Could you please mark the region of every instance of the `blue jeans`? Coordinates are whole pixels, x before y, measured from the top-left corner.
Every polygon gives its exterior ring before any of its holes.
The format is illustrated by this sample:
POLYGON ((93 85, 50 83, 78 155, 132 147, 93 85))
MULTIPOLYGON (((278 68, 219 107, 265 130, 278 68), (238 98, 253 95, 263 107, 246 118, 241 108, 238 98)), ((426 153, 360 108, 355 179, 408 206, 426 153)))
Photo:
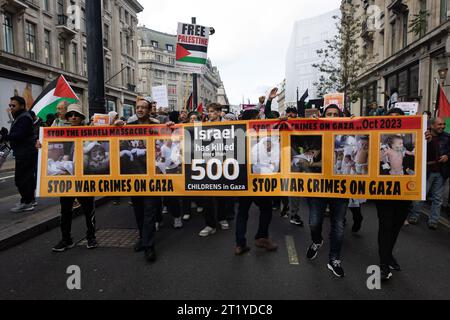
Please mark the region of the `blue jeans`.
MULTIPOLYGON (((443 203, 444 180, 441 173, 437 173, 431 172, 427 176, 426 190, 427 194, 431 191, 432 196, 432 200, 431 211, 429 219, 429 223, 438 223, 440 216, 441 211, 441 207, 443 203)), ((413 202, 413 208, 410 215, 410 218, 418 219, 422 212, 423 208, 425 202, 421 201, 413 202)))
POLYGON ((349 203, 348 199, 339 199, 317 198, 309 198, 308 202, 310 210, 310 217, 309 221, 312 239, 314 243, 318 244, 323 241, 322 234, 322 227, 327 205, 329 205, 330 211, 331 228, 330 233, 330 247, 329 260, 339 260, 344 236, 344 221, 349 203))

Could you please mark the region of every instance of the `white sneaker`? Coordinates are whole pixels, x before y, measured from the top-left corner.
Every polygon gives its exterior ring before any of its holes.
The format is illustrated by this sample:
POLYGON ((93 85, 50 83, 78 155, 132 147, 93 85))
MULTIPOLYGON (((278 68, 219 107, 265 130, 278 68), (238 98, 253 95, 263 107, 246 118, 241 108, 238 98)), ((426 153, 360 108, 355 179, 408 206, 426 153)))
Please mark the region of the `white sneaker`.
POLYGON ((38 206, 38 202, 35 200, 30 204, 35 207, 38 206))
POLYGON ((186 221, 190 220, 190 216, 191 218, 190 214, 186 214, 183 216, 183 220, 186 221))
POLYGON ((203 213, 204 209, 201 207, 197 207, 197 213, 203 213))
POLYGON ((181 229, 183 226, 182 218, 175 218, 174 221, 173 227, 176 229, 181 229))
POLYGON ((230 228, 229 224, 227 220, 222 220, 224 221, 219 221, 219 223, 221 227, 222 230, 228 230, 230 228))
POLYGON ((165 205, 162 210, 162 214, 168 214, 168 209, 165 205))
POLYGON ((21 204, 15 207, 10 210, 13 213, 18 213, 25 212, 34 211, 35 207, 31 204, 25 205, 27 204, 21 204))
POLYGON ((202 230, 200 231, 199 236, 203 237, 207 237, 207 236, 215 234, 217 230, 214 228, 212 228, 208 226, 206 227, 202 230))

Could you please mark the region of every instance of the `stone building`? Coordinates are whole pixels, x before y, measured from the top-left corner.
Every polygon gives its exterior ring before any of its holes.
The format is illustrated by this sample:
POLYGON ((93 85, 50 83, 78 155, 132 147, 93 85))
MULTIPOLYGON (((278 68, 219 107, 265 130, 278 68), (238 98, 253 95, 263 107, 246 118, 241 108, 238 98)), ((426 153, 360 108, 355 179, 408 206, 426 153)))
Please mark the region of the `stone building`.
POLYGON ((366 67, 358 78, 362 88, 360 101, 352 106, 353 113, 365 115, 371 102, 376 102, 380 105, 387 105, 388 96, 394 88, 398 91, 399 101, 409 102, 414 101, 419 101, 419 111, 434 110, 437 87, 436 79, 440 81, 448 81, 448 71, 450 46, 448 12, 449 0, 354 0, 349 2, 353 5, 360 5, 357 15, 363 19, 363 29, 360 40, 361 50, 367 57, 366 67))
MULTIPOLYGON (((15 94, 24 95, 29 105, 37 97, 45 86, 61 74, 65 76, 80 99, 86 112, 88 107, 86 25, 85 0, 0 0, 0 109, 0 126, 7 126, 10 118, 4 110, 9 102, 9 97, 15 94)), ((136 30, 138 22, 137 14, 144 9, 137 0, 103 0, 103 8, 105 72, 107 107, 108 111, 114 110, 127 117, 133 113, 137 95, 136 91, 138 59, 137 35, 136 30)))

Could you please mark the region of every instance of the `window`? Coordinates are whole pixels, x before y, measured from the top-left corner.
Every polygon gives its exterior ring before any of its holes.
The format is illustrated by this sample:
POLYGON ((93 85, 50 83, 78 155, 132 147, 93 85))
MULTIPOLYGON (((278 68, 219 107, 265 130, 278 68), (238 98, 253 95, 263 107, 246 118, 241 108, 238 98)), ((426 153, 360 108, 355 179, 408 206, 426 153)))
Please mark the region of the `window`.
POLYGON ((105 60, 105 79, 106 77, 105 81, 108 81, 111 77, 111 60, 107 58, 105 60))
POLYGON ((129 22, 129 15, 128 11, 125 11, 125 21, 127 24, 131 24, 129 22))
POLYGON ((130 55, 130 37, 128 36, 126 36, 126 43, 125 41, 126 47, 126 54, 130 55))
POLYGON ((104 43, 104 47, 109 48, 111 47, 109 45, 110 43, 109 39, 110 35, 110 28, 108 24, 104 24, 104 40, 103 38, 104 43))
POLYGON ((447 7, 448 5, 447 0, 440 0, 440 22, 441 24, 447 21, 447 14, 448 10, 447 7))
POLYGON ((119 36, 120 42, 120 52, 122 53, 124 52, 123 41, 123 35, 121 31, 119 36))
POLYGON ((43 10, 49 12, 50 12, 50 7, 49 0, 43 0, 43 10))
POLYGON ((72 59, 73 67, 72 71, 76 74, 78 73, 78 45, 75 43, 73 43, 72 46, 72 59))
POLYGON ((3 28, 4 34, 4 47, 6 52, 10 53, 14 53, 14 44, 12 16, 11 15, 6 13, 4 16, 3 28))
POLYGON ((168 87, 168 94, 171 95, 177 95, 177 86, 172 84, 169 84, 168 87))
POLYGON ((83 76, 87 77, 88 72, 87 71, 87 48, 85 47, 83 47, 83 76))
POLYGON ((155 70, 154 73, 156 78, 163 78, 164 72, 160 70, 155 70))
POLYGON ((47 65, 51 65, 52 64, 51 57, 51 35, 50 31, 46 30, 44 32, 44 56, 45 62, 47 65))
POLYGON ((403 13, 402 20, 402 31, 403 35, 402 44, 402 48, 404 48, 407 46, 408 34, 408 21, 409 15, 408 11, 407 11, 403 13))
POLYGON ((156 61, 158 62, 162 62, 163 59, 162 56, 157 54, 156 57, 156 61))
POLYGON ((128 84, 132 84, 132 80, 131 79, 132 75, 131 72, 131 68, 129 67, 127 67, 127 82, 128 84))
POLYGON ((27 58, 32 60, 36 60, 36 26, 30 22, 26 22, 26 56, 27 58))
POLYGON ((175 80, 176 82, 177 78, 177 73, 171 72, 169 72, 168 77, 169 80, 175 80))
POLYGON ((391 39, 391 54, 393 55, 396 51, 396 22, 394 21, 391 25, 392 34, 391 39))
POLYGON ((175 59, 171 57, 169 57, 169 64, 174 65, 175 63, 175 59))
POLYGON ((423 15, 424 13, 424 18, 423 16, 424 21, 424 25, 421 29, 420 35, 421 37, 425 35, 428 29, 428 19, 427 12, 428 14, 427 7, 427 0, 420 0, 420 10, 423 15))
POLYGON ((121 72, 122 84, 123 86, 126 82, 125 68, 124 64, 121 64, 121 72))
POLYGON ((63 38, 59 38, 59 56, 60 68, 64 70, 66 69, 66 44, 64 39, 63 38))
POLYGON ((153 41, 152 39, 151 44, 154 48, 158 48, 159 46, 158 42, 157 41, 153 41))
POLYGON ((81 31, 85 33, 86 33, 86 12, 84 8, 82 8, 81 11, 81 31))
POLYGON ((174 46, 169 44, 166 45, 167 51, 173 52, 174 50, 174 46))
POLYGON ((64 5, 64 0, 57 0, 57 13, 58 15, 62 15, 65 14, 64 5))

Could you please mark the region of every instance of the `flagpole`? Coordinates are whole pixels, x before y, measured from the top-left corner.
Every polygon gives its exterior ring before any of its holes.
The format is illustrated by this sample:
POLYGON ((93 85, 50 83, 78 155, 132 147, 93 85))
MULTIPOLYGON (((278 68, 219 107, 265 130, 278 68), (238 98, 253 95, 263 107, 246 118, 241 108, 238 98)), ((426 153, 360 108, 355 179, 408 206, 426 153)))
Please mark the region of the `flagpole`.
MULTIPOLYGON (((435 102, 434 109, 434 116, 436 119, 438 110, 436 107, 438 103, 437 99, 435 102)), ((437 78, 435 76, 434 80, 436 81, 438 92, 440 95, 440 84, 437 78)), ((438 96, 437 97, 438 99, 438 96)))
MULTIPOLYGON (((197 75, 195 72, 193 75, 193 105, 194 103, 193 109, 194 109, 193 111, 197 110, 198 102, 198 82, 197 75)), ((196 25, 196 17, 192 17, 192 24, 196 25)))

